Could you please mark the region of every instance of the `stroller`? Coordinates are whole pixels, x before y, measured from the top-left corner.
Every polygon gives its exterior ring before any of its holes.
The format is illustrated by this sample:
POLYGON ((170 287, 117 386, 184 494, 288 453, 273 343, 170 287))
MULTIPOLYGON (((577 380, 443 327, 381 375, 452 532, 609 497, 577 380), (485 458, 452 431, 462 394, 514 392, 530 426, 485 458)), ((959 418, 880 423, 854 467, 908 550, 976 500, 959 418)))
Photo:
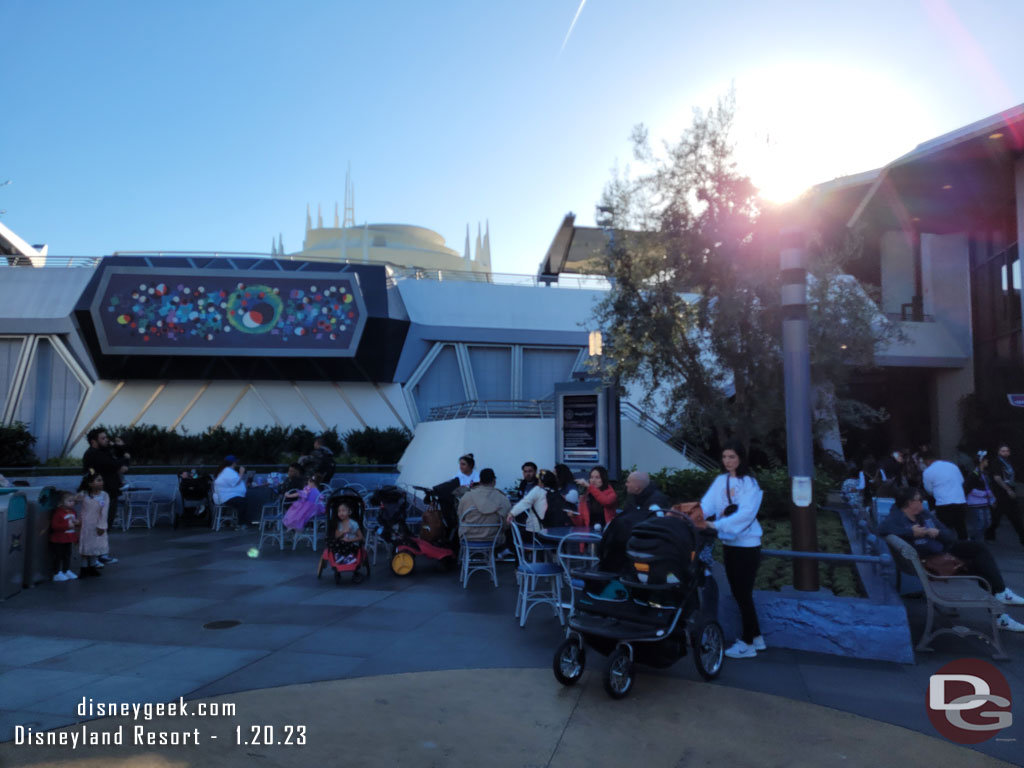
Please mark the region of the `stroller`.
POLYGON ((364 530, 364 520, 365 504, 361 497, 351 493, 346 493, 343 489, 329 497, 327 505, 327 524, 326 545, 318 562, 317 575, 318 580, 325 568, 329 567, 334 571, 335 584, 341 584, 342 574, 351 572, 351 583, 358 584, 370 576, 370 564, 365 545, 365 539, 361 542, 346 542, 344 547, 348 552, 336 552, 332 546, 337 528, 337 506, 344 501, 352 511, 351 518, 364 530), (365 568, 365 577, 361 571, 365 568))
POLYGON ((713 529, 700 533, 689 520, 675 517, 653 517, 635 526, 626 547, 626 565, 621 574, 594 570, 576 570, 571 573, 575 613, 570 616, 566 638, 554 654, 553 669, 556 680, 567 686, 578 682, 586 664, 585 646, 609 657, 603 679, 605 690, 613 698, 623 698, 632 688, 634 662, 658 668, 668 668, 687 653, 687 645, 692 646, 695 665, 702 678, 709 681, 720 674, 724 653, 724 638, 712 605, 705 615, 702 590, 713 578, 695 554, 715 536, 713 529))
POLYGON ((211 504, 211 495, 213 480, 209 475, 198 475, 194 470, 190 473, 183 473, 179 478, 179 491, 182 501, 182 514, 174 516, 173 527, 177 528, 181 525, 212 525, 211 504))
MULTIPOLYGON (((379 507, 378 522, 381 527, 381 538, 391 546, 391 571, 398 576, 406 576, 412 573, 415 566, 415 556, 420 555, 439 561, 447 569, 454 567, 456 556, 456 547, 451 545, 451 529, 442 522, 442 530, 436 538, 429 540, 413 534, 409 528, 408 517, 413 508, 406 493, 395 486, 387 486, 376 491, 369 502, 379 507)), ((425 492, 429 511, 438 507, 433 489, 419 488, 425 492)), ((424 522, 431 517, 428 513, 424 518, 424 522)))

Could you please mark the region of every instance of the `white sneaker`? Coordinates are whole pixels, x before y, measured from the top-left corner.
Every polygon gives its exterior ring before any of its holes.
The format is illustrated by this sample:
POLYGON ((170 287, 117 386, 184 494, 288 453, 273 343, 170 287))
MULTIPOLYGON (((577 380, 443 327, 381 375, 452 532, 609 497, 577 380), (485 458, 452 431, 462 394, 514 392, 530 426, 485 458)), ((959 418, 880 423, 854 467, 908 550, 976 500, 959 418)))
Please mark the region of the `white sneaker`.
POLYGON ((763 635, 757 635, 753 640, 752 645, 756 651, 763 651, 767 650, 767 646, 763 635))
POLYGON ((64 572, 65 580, 78 580, 78 575, 73 572, 69 570, 64 572))
POLYGON ((1007 588, 994 596, 1002 603, 1008 605, 1024 605, 1024 598, 1016 594, 1008 588, 1007 588))
POLYGON ((58 572, 51 578, 55 582, 62 582, 68 580, 66 575, 62 572, 58 572))
POLYGON ((99 561, 105 565, 114 564, 118 562, 117 558, 108 555, 104 555, 99 557, 99 561))
POLYGON ((1009 615, 1004 613, 997 620, 997 627, 1000 629, 1015 632, 1024 632, 1024 624, 1013 619, 1009 615))
POLYGON ((734 644, 724 652, 727 657, 736 659, 747 658, 753 658, 757 656, 757 651, 753 645, 749 645, 740 640, 736 640, 734 644))
POLYGON ((93 564, 93 567, 97 569, 102 569, 105 565, 102 560, 100 560, 97 558, 93 564))

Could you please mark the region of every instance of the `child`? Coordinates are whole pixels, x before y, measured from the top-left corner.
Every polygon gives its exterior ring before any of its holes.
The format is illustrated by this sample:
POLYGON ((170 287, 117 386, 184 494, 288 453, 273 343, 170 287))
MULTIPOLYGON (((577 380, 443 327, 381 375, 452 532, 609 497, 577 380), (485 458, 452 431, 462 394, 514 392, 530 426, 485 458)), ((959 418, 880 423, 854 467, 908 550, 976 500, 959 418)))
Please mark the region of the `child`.
POLYGON ((291 491, 285 494, 284 498, 286 502, 290 500, 293 502, 285 514, 282 521, 285 527, 297 531, 301 531, 309 520, 318 513, 318 502, 320 494, 319 487, 320 475, 314 474, 307 479, 306 486, 300 491, 291 491))
POLYGON ((328 545, 333 553, 336 563, 348 563, 355 562, 360 544, 364 538, 360 525, 353 517, 354 511, 354 502, 344 496, 333 500, 332 504, 335 521, 335 529, 333 535, 329 537, 328 545))
POLYGON ((109 500, 109 496, 103 489, 103 477, 91 470, 83 478, 79 486, 78 496, 81 526, 80 549, 83 560, 83 566, 80 573, 81 577, 97 577, 101 575, 100 569, 104 567, 103 556, 109 557, 109 546, 107 533, 109 500))
POLYGON ((74 511, 75 503, 75 495, 69 492, 62 494, 60 503, 52 515, 50 539, 55 568, 53 581, 58 582, 77 579, 78 577, 70 568, 72 545, 78 541, 79 536, 78 532, 79 520, 74 511))

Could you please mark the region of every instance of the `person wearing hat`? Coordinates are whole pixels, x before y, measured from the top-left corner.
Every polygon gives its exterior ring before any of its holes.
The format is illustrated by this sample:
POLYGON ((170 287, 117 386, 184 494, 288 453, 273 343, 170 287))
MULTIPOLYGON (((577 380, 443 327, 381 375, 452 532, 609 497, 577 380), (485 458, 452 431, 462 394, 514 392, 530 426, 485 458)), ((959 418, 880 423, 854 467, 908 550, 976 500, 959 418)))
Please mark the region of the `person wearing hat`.
POLYGON ((247 488, 245 476, 245 468, 240 466, 237 457, 233 455, 227 455, 217 471, 213 488, 213 498, 214 504, 232 506, 237 512, 238 526, 245 526, 248 522, 248 514, 246 502, 246 494, 247 488))

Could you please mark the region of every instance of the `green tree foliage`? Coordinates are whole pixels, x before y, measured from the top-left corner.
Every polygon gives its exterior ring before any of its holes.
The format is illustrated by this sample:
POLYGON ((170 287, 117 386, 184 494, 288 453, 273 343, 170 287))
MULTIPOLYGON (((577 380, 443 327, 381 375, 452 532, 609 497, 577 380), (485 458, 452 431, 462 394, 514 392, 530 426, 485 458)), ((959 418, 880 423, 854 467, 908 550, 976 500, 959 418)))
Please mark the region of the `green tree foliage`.
MULTIPOLYGON (((612 234, 606 268, 614 286, 595 311, 606 338, 611 373, 644 389, 648 408, 663 402, 665 423, 674 424, 689 441, 711 448, 730 438, 760 449, 777 462, 784 452, 784 414, 777 216, 764 209, 749 178, 737 169, 729 134, 735 110, 731 93, 706 113, 696 109, 692 123, 679 140, 655 154, 642 125, 633 130, 634 155, 641 169, 637 176, 615 172, 598 205, 598 223, 612 234)), ((809 246, 815 262, 809 297, 813 383, 827 387, 827 409, 845 419, 863 423, 884 416, 846 398, 846 383, 853 367, 872 365, 875 346, 897 333, 882 319, 863 287, 840 271, 844 260, 857 251, 855 240, 835 244, 813 239, 809 246)))
POLYGON ((27 425, 21 422, 15 422, 9 425, 0 425, 0 466, 7 467, 22 467, 35 465, 38 460, 33 450, 37 438, 31 434, 27 425))

